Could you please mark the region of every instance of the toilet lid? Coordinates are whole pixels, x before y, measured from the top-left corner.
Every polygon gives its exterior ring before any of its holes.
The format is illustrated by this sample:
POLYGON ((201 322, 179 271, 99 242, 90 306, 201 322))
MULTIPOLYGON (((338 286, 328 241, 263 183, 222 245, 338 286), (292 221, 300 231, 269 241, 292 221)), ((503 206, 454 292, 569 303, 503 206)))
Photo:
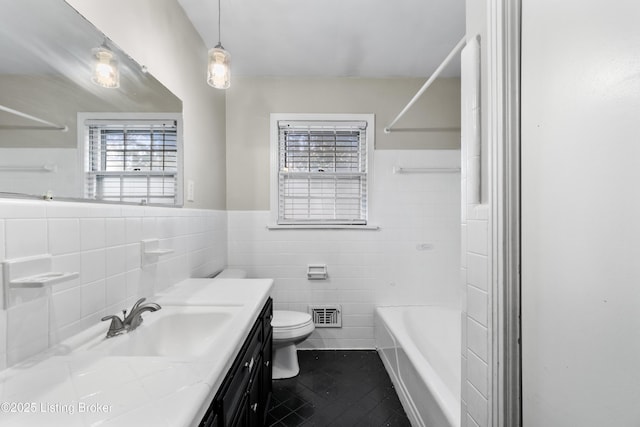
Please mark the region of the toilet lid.
POLYGON ((310 322, 311 320, 311 315, 307 313, 302 312, 279 310, 273 310, 273 318, 270 324, 275 328, 290 328, 300 326, 310 322))

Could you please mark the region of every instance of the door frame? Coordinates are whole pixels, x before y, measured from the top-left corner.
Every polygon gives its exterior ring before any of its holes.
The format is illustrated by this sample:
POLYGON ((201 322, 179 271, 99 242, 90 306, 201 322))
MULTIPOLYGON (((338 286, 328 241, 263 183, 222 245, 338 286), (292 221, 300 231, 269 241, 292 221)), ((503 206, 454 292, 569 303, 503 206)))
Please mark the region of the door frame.
POLYGON ((490 425, 502 427, 517 427, 522 425, 521 342, 520 315, 521 311, 520 288, 520 85, 521 0, 488 0, 488 115, 490 199, 491 206, 490 235, 492 283, 491 299, 489 303, 492 318, 491 339, 491 378, 490 425))

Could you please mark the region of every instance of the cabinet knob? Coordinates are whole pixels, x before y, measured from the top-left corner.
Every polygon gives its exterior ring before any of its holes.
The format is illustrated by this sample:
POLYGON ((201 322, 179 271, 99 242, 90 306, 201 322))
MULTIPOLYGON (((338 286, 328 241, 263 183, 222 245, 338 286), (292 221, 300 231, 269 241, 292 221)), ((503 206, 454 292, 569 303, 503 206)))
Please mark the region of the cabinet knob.
POLYGON ((257 412, 258 404, 259 403, 254 403, 251 405, 251 409, 253 412, 257 412))
POLYGON ((266 360, 264 364, 267 368, 270 364, 270 361, 268 360, 266 360))

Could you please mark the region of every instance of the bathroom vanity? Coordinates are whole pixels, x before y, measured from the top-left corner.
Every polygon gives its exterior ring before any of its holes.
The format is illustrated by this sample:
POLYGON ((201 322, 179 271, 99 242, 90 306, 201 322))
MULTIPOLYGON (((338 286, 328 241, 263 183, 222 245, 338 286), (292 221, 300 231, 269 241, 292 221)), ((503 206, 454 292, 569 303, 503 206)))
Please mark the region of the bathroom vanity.
POLYGON ((260 426, 264 424, 271 394, 272 301, 269 295, 274 282, 270 279, 188 279, 149 299, 163 307, 159 311, 143 314, 144 322, 134 331, 111 338, 105 338, 108 327, 106 323, 99 323, 47 351, 0 372, 0 401, 12 406, 3 406, 2 425, 23 427, 36 426, 84 427, 98 424, 112 426, 152 425, 169 427, 184 426, 260 426))
POLYGON ((266 425, 266 417, 271 396, 271 382, 272 368, 271 364, 272 346, 272 332, 271 321, 273 314, 272 301, 270 297, 262 310, 242 348, 200 424, 201 427, 245 426, 261 426, 266 425))

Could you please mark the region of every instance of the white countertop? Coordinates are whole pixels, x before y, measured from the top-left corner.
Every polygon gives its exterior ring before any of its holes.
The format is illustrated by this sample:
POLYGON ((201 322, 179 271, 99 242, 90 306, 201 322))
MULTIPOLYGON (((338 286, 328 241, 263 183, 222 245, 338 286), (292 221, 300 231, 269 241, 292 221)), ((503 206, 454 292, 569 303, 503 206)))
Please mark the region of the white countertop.
MULTIPOLYGON (((3 427, 14 426, 62 426, 66 427, 151 425, 172 427, 198 425, 242 345, 269 295, 273 284, 272 279, 187 279, 151 299, 164 307, 176 306, 243 305, 235 313, 230 324, 219 333, 224 334, 215 346, 202 355, 188 358, 111 356, 95 351, 74 351, 77 347, 106 333, 106 322, 93 327, 38 356, 0 372, 0 423, 3 427)), ((150 320, 155 313, 145 313, 144 317, 150 320)))

